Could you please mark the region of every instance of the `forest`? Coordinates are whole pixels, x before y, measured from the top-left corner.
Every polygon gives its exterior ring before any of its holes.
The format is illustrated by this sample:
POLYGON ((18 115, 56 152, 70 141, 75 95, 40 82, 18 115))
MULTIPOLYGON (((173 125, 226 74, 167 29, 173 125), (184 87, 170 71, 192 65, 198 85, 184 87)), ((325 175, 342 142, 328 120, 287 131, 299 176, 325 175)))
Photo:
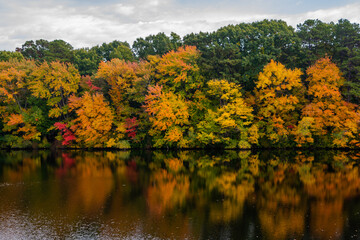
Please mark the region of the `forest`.
POLYGON ((75 148, 214 148, 239 149, 262 148, 360 148, 359 115, 360 93, 360 25, 341 18, 337 23, 326 23, 319 20, 307 20, 294 28, 281 20, 269 20, 225 26, 213 32, 192 33, 181 37, 175 33, 170 34, 160 33, 137 39, 133 44, 116 40, 89 48, 74 49, 71 44, 61 40, 48 41, 43 39, 27 41, 14 51, 0 51, 0 148, 48 148, 52 147, 75 148))

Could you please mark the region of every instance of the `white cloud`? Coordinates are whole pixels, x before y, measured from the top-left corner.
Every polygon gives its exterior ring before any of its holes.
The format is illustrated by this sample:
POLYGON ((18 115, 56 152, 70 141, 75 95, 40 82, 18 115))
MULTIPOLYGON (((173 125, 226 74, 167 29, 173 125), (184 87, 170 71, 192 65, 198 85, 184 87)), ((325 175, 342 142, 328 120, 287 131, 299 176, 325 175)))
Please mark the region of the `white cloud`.
POLYGON ((351 22, 355 22, 360 23, 360 3, 354 3, 341 7, 326 9, 322 9, 315 11, 311 11, 303 14, 299 14, 286 16, 286 15, 281 18, 287 21, 289 25, 295 26, 298 24, 303 22, 308 19, 318 19, 325 22, 332 22, 330 21, 336 22, 340 19, 343 18, 347 19, 351 22))
POLYGON ((115 8, 114 8, 116 12, 122 15, 129 16, 134 14, 135 10, 134 6, 119 4, 115 5, 115 8))
POLYGON ((272 19, 283 19, 294 27, 307 19, 319 19, 327 22, 345 18, 353 22, 360 22, 360 2, 336 8, 322 9, 301 14, 285 14, 279 15, 250 12, 245 9, 241 10, 226 6, 219 8, 210 5, 197 8, 187 7, 177 4, 172 0, 140 0, 111 4, 87 6, 69 6, 58 4, 43 4, 39 2, 34 2, 27 4, 2 4, 0 0, 0 8, 5 7, 9 11, 2 11, 2 21, 0 21, 0 49, 13 50, 28 40, 45 39, 49 40, 62 39, 72 44, 75 48, 88 47, 116 40, 127 41, 131 44, 137 37, 145 37, 151 34, 175 32, 182 36, 192 32, 213 31, 222 26, 244 22, 249 22, 261 20, 265 18, 272 19))

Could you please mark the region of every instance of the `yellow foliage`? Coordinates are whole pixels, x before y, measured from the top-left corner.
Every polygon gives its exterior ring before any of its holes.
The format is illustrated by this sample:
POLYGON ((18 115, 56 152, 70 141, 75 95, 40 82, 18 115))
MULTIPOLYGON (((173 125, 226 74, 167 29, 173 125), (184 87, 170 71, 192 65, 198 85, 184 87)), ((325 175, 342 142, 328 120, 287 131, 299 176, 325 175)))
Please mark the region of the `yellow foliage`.
MULTIPOLYGON (((248 127, 252 124, 253 118, 253 109, 246 104, 242 97, 241 88, 234 83, 231 83, 225 80, 212 80, 207 83, 208 87, 207 93, 210 99, 214 99, 214 104, 219 104, 219 106, 214 109, 208 109, 204 119, 197 125, 198 130, 197 139, 204 144, 214 144, 221 143, 230 148, 240 147, 241 148, 248 148, 251 146, 248 142, 249 134, 248 127), (231 142, 229 136, 233 134, 232 138, 239 140, 237 141, 231 142)), ((257 143, 257 135, 252 135, 251 143, 257 143)), ((253 131, 255 129, 250 126, 253 131)))
POLYGON ((33 96, 47 100, 47 104, 53 108, 49 113, 49 117, 58 117, 62 114, 66 114, 67 112, 66 102, 68 97, 72 94, 76 93, 79 87, 80 75, 77 69, 73 65, 68 63, 53 62, 49 63, 45 62, 36 68, 35 68, 31 75, 32 79, 29 84, 29 88, 31 91, 33 96))
POLYGON ((9 62, 1 61, 0 64, 0 102, 10 103, 11 102, 15 102, 20 90, 26 87, 27 85, 28 76, 35 67, 35 61, 23 61, 7 61, 9 62))
POLYGON ((277 142, 282 138, 286 138, 292 133, 297 121, 296 107, 300 101, 296 94, 302 86, 300 76, 303 73, 298 69, 286 69, 284 65, 274 62, 272 59, 269 64, 264 67, 263 72, 259 73, 258 81, 256 85, 257 90, 255 98, 257 106, 259 107, 257 116, 264 126, 264 131, 262 134, 267 136, 272 142, 277 142))

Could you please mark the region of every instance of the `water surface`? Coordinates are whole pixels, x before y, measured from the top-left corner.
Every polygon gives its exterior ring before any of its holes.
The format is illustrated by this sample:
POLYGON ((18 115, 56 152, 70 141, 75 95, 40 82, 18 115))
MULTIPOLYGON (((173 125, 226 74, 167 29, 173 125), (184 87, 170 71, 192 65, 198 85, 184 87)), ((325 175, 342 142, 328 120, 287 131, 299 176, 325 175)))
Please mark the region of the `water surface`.
POLYGON ((109 239, 113 238, 124 239, 320 239, 359 239, 360 225, 360 153, 354 152, 332 151, 303 152, 297 151, 260 152, 240 151, 223 151, 219 152, 197 151, 165 152, 157 151, 150 152, 103 151, 99 152, 67 151, 52 152, 48 151, 0 151, 0 239, 109 239))

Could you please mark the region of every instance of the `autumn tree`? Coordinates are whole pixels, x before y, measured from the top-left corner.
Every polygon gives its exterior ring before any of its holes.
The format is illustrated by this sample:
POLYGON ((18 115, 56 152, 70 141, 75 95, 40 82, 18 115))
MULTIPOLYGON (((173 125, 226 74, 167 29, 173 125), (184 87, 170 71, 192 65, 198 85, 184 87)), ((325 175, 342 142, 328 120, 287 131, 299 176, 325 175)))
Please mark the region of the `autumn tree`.
POLYGON ((188 142, 186 135, 188 129, 189 121, 188 102, 183 97, 172 92, 163 90, 163 87, 157 85, 149 87, 148 93, 145 98, 145 111, 149 114, 149 119, 152 124, 152 128, 149 130, 149 134, 154 137, 154 147, 172 146, 173 147, 184 147, 188 146, 188 142))
POLYGON ((32 61, 27 61, 23 60, 19 61, 13 59, 7 62, 0 62, 0 106, 1 120, 3 123, 4 138, 6 143, 13 147, 24 147, 32 140, 39 141, 41 136, 40 130, 44 130, 43 132, 47 132, 42 127, 46 125, 46 112, 37 106, 32 104, 34 99, 31 96, 28 86, 31 79, 29 76, 35 67, 35 63, 32 61))
POLYGON ((114 59, 107 62, 101 62, 97 74, 97 78, 103 79, 108 83, 109 87, 108 94, 110 95, 112 103, 115 106, 116 110, 117 117, 121 117, 125 113, 128 106, 125 102, 126 96, 128 90, 131 86, 132 82, 137 78, 135 71, 136 63, 128 63, 123 60, 118 59, 114 59))
POLYGON ((256 144, 258 139, 256 125, 252 125, 254 117, 252 113, 253 109, 246 104, 243 100, 240 87, 234 83, 230 83, 225 80, 212 80, 207 83, 208 86, 207 96, 211 101, 210 107, 207 111, 202 121, 197 124, 197 138, 200 143, 206 146, 223 146, 231 148, 250 148, 252 144, 256 144))
MULTIPOLYGON (((4 130, 11 133, 14 136, 18 135, 19 136, 24 140, 26 141, 31 140, 36 140, 40 141, 40 139, 41 133, 37 130, 35 125, 30 122, 24 120, 24 118, 22 114, 12 114, 5 119, 6 123, 4 130)), ((17 147, 20 145, 16 146, 16 145, 12 147, 17 147)), ((22 141, 18 141, 19 144, 22 141)))
POLYGON ((307 93, 311 102, 302 109, 302 118, 297 129, 297 136, 296 140, 299 146, 309 143, 313 143, 317 146, 348 147, 351 140, 356 137, 358 125, 360 117, 356 110, 356 106, 343 100, 339 89, 345 80, 341 77, 340 69, 327 57, 318 60, 315 64, 307 69, 308 78, 306 79, 309 85, 307 93))
POLYGON ((290 135, 292 135, 294 129, 297 123, 299 116, 297 109, 301 101, 302 84, 300 79, 301 71, 298 69, 286 69, 284 65, 272 61, 264 67, 263 72, 260 73, 256 85, 256 100, 258 124, 260 130, 261 138, 270 140, 270 144, 275 144, 287 142, 290 135))
MULTIPOLYGON (((151 81, 153 74, 152 68, 148 62, 142 61, 138 63, 132 62, 128 62, 118 59, 113 59, 110 61, 100 63, 98 71, 96 75, 95 84, 99 82, 98 86, 100 86, 101 82, 106 82, 102 89, 110 97, 111 103, 115 110, 115 116, 114 123, 117 127, 119 134, 124 134, 127 128, 126 125, 126 121, 135 117, 138 123, 138 128, 136 141, 146 138, 149 123, 147 120, 147 115, 142 107, 145 100, 145 96, 147 93, 147 88, 151 81)), ((132 137, 129 137, 129 140, 136 140, 132 137)))
POLYGON ((113 122, 114 116, 112 111, 108 104, 101 93, 90 94, 89 92, 85 92, 85 94, 81 97, 77 97, 73 95, 69 99, 69 110, 76 112, 76 118, 71 121, 70 125, 71 125, 70 129, 74 134, 76 138, 77 143, 81 146, 90 147, 111 147, 115 143, 115 139, 111 139, 111 130, 113 126, 113 122))
POLYGON ((0 62, 0 102, 9 104, 14 103, 18 106, 19 112, 25 105, 26 97, 26 93, 30 93, 28 92, 27 87, 29 80, 28 81, 29 76, 35 67, 35 63, 32 61, 23 61, 11 60, 7 62, 6 61, 0 62))
POLYGON ((68 108, 67 103, 68 99, 71 94, 76 93, 79 87, 80 76, 77 69, 71 64, 62 63, 58 62, 52 62, 50 63, 44 62, 32 72, 32 81, 28 84, 33 96, 43 99, 47 100, 47 105, 51 107, 51 109, 49 112, 49 117, 57 118, 66 115, 68 112, 68 108))
POLYGON ((195 47, 191 46, 179 47, 176 51, 173 50, 169 52, 161 57, 155 56, 150 56, 149 59, 150 63, 154 66, 156 82, 166 88, 178 93, 189 99, 193 93, 203 85, 203 82, 201 81, 200 70, 197 64, 197 61, 201 53, 195 47))

